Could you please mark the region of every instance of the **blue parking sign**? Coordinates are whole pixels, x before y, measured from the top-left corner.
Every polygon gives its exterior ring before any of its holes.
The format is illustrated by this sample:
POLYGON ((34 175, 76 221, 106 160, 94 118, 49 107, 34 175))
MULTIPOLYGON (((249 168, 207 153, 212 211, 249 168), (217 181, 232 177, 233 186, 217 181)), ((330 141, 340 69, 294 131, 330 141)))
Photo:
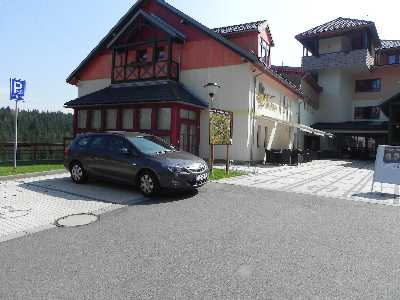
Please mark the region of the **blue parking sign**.
POLYGON ((16 78, 12 79, 10 77, 10 100, 20 101, 24 100, 25 91, 26 87, 26 82, 25 80, 17 79, 16 78))

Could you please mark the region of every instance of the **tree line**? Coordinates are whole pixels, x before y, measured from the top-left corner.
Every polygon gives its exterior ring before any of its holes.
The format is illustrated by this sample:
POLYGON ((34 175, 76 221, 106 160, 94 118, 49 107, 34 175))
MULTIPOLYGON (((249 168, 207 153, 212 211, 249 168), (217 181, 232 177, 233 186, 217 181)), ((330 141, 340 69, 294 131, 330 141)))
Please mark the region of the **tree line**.
MULTIPOLYGON (((31 143, 63 143, 64 137, 72 137, 72 132, 73 118, 72 114, 68 114, 61 112, 43 112, 36 110, 20 110, 18 118, 18 142, 31 143)), ((0 108, 0 143, 14 142, 14 122, 15 118, 14 111, 9 106, 4 108, 0 108)))

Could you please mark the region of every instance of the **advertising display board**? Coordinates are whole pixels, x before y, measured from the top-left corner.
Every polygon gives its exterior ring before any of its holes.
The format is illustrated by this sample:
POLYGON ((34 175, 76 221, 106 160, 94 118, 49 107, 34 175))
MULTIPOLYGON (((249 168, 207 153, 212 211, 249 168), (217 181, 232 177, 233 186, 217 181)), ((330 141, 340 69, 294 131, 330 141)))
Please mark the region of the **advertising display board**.
POLYGON ((215 109, 210 109, 210 123, 209 128, 210 132, 209 136, 210 138, 209 143, 212 145, 231 145, 232 143, 233 118, 233 113, 228 111, 221 110, 215 109))
POLYGON ((378 147, 375 164, 375 170, 373 179, 373 183, 376 182, 393 184, 400 185, 400 147, 396 146, 379 145, 378 147))

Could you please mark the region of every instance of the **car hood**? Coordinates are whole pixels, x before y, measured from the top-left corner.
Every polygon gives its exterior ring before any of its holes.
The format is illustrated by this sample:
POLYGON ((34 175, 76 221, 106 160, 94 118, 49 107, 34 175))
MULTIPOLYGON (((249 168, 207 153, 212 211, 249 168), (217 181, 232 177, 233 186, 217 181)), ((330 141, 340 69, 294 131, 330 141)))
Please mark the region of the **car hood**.
POLYGON ((168 152, 166 153, 153 156, 153 158, 161 163, 166 166, 177 166, 186 168, 201 164, 202 165, 206 164, 204 160, 190 153, 182 151, 176 151, 174 152, 168 152))

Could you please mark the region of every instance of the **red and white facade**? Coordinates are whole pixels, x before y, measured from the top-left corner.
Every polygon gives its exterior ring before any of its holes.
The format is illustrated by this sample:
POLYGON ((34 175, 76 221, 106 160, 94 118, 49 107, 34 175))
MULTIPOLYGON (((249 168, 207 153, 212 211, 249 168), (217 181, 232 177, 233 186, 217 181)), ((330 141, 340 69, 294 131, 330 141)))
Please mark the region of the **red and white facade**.
MULTIPOLYGON (((208 95, 203 86, 209 82, 217 82, 222 86, 212 107, 232 111, 234 116, 233 139, 231 158, 238 161, 263 160, 265 148, 292 148, 295 141, 301 138, 298 128, 299 114, 308 115, 306 110, 301 111, 299 103, 307 101, 299 89, 270 68, 271 48, 274 44, 266 21, 214 29, 209 29, 162 0, 139 0, 68 78, 67 82, 78 87, 78 98, 64 105, 74 109, 74 133, 114 130, 149 132, 167 139, 171 144, 204 157, 208 157, 208 95), (257 100, 261 90, 269 100, 268 106, 261 106, 257 100)), ((223 158, 225 149, 216 147, 216 158, 223 158)), ((304 119, 304 125, 312 124, 312 113, 304 119)))

